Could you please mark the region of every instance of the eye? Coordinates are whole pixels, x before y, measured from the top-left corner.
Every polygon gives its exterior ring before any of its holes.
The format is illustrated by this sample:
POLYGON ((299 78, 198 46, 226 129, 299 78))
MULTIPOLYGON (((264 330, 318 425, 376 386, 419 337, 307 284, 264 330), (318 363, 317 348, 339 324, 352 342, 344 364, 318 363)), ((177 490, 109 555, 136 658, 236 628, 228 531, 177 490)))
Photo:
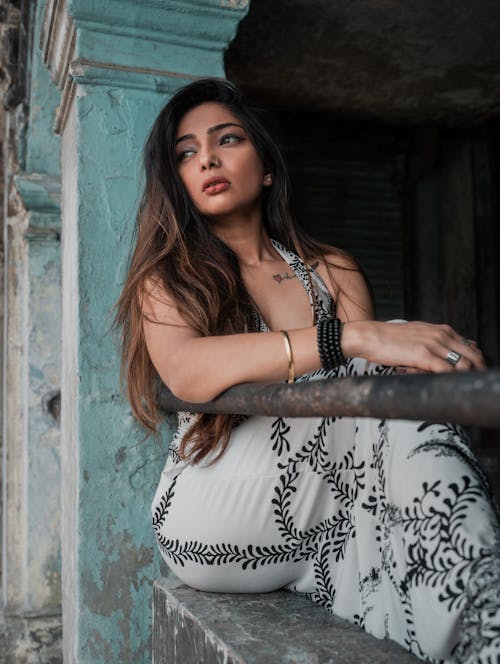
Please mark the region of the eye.
POLYGON ((187 148, 177 154, 177 161, 180 162, 185 160, 195 154, 195 150, 192 148, 187 148))
POLYGON ((222 145, 227 144, 238 143, 242 141, 243 139, 239 136, 235 134, 224 134, 219 140, 219 144, 222 145))

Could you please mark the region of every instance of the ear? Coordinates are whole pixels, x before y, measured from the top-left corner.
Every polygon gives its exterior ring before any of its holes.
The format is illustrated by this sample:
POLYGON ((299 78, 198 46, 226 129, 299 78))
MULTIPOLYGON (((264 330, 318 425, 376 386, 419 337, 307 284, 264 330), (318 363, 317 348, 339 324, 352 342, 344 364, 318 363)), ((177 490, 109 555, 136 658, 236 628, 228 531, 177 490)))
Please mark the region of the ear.
POLYGON ((272 174, 270 173, 266 173, 264 176, 263 182, 264 186, 266 186, 268 187, 272 185, 272 174))

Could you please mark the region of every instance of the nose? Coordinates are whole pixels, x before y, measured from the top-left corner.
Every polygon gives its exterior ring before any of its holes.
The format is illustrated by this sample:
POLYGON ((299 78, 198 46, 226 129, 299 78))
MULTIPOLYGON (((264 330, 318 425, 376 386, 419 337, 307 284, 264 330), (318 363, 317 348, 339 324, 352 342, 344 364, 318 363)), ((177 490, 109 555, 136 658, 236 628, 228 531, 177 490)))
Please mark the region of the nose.
POLYGON ((202 170, 206 170, 212 167, 218 167, 221 165, 221 161, 219 157, 212 151, 206 150, 208 151, 203 151, 200 155, 200 165, 202 170))

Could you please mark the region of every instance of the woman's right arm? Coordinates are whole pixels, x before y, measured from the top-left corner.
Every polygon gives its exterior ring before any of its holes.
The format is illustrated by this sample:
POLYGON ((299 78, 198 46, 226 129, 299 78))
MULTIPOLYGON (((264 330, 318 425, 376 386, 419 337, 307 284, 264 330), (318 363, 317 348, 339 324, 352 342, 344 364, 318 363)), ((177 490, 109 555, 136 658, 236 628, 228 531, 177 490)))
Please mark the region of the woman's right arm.
MULTIPOLYGON (((200 337, 183 319, 174 303, 162 287, 149 285, 143 300, 144 332, 149 355, 161 379, 178 398, 190 402, 206 402, 233 385, 246 382, 272 382, 285 380, 288 375, 288 363, 283 335, 279 332, 237 334, 224 336, 200 337)), ((450 371, 451 367, 446 360, 447 353, 451 348, 462 354, 457 370, 484 369, 484 360, 478 349, 464 343, 462 338, 449 326, 415 322, 395 324, 366 320, 357 320, 343 324, 342 348, 346 357, 361 357, 373 362, 393 366, 410 366, 422 371, 439 372, 450 371)), ((293 352, 296 376, 321 368, 317 346, 316 327, 288 330, 293 352)))
MULTIPOLYGON (((222 336, 200 337, 183 319, 173 301, 160 286, 148 287, 148 294, 143 301, 143 325, 148 353, 161 379, 178 398, 192 402, 203 402, 211 400, 230 386, 245 382, 272 382, 285 380, 288 375, 288 362, 283 335, 279 332, 259 333, 246 333, 222 336)), ((316 328, 309 327, 289 331, 293 351, 296 376, 321 367, 316 341, 316 328)))

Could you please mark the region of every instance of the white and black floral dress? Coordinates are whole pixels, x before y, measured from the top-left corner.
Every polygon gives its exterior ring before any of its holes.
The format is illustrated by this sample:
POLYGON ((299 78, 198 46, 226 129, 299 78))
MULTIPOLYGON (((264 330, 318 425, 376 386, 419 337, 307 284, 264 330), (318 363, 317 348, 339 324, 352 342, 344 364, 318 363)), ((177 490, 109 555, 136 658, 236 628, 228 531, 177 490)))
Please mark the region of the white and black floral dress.
MULTIPOLYGON (((500 661, 500 535, 498 520, 485 478, 460 427, 449 424, 339 417, 321 418, 284 418, 253 416, 235 427, 227 451, 215 464, 187 465, 178 458, 178 442, 195 416, 180 412, 179 423, 152 505, 153 523, 162 557, 184 583, 210 592, 262 592, 284 587, 304 594, 337 615, 354 622, 377 637, 394 639, 416 655, 431 662, 446 661, 488 664, 500 661)), ((392 370, 354 358, 338 370, 312 372, 298 378, 299 382, 344 376, 388 373, 392 370)), ((274 241, 274 245, 313 299, 306 270, 299 258, 274 241)), ((321 315, 333 314, 334 304, 320 276, 313 272, 313 286, 321 315)))

